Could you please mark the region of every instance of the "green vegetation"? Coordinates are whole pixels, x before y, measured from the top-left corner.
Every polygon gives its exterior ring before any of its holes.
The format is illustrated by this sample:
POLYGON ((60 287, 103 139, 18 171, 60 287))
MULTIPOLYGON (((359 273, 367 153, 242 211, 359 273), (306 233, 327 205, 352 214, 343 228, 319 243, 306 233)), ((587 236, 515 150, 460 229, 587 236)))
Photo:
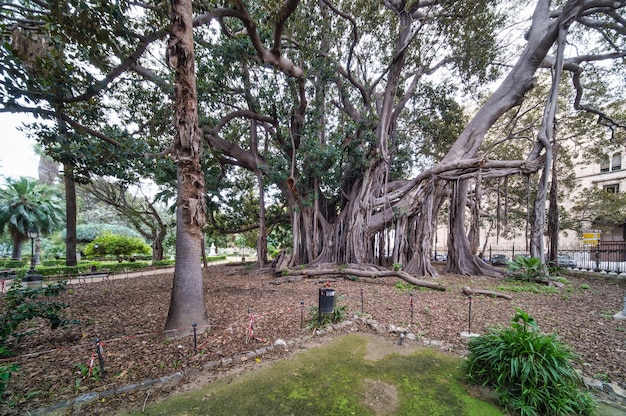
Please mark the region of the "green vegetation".
POLYGON ((306 326, 309 329, 323 329, 332 324, 340 322, 344 320, 346 315, 346 305, 339 305, 344 296, 340 295, 335 298, 335 304, 332 313, 319 315, 319 308, 315 306, 310 307, 308 311, 309 315, 306 326))
POLYGON ((508 268, 516 278, 531 282, 546 278, 549 274, 547 266, 542 263, 540 259, 533 257, 516 256, 513 261, 508 264, 508 268))
POLYGON ((517 308, 510 328, 493 329, 486 335, 470 340, 469 344, 470 354, 466 362, 467 378, 469 382, 494 388, 499 397, 500 402, 505 408, 523 416, 580 414, 589 415, 594 413, 595 404, 589 393, 578 390, 581 384, 580 378, 572 365, 572 361, 577 358, 575 354, 557 339, 556 335, 541 334, 534 319, 517 308))
POLYGON ((547 286, 547 285, 529 282, 509 282, 508 284, 502 285, 498 285, 497 289, 501 291, 518 292, 522 292, 542 294, 555 294, 559 292, 557 288, 552 286, 547 286))
POLYGON ((394 286, 400 293, 418 290, 418 287, 415 286, 407 282, 402 281, 398 281, 394 286))
MULTIPOLYGON (((130 414, 143 415, 285 415, 357 415, 361 416, 378 414, 382 411, 399 415, 429 415, 482 416, 501 415, 502 411, 492 404, 468 396, 464 387, 460 359, 427 349, 421 349, 411 355, 391 354, 380 360, 366 359, 366 353, 375 341, 359 335, 350 335, 336 339, 322 347, 310 350, 256 371, 230 377, 217 383, 212 383, 199 390, 180 395, 160 403, 146 406, 145 411, 138 410, 130 414), (375 406, 380 406, 377 414, 375 406)), ((386 352, 390 349, 388 345, 379 345, 380 349, 386 352)))
MULTIPOLYGON (((4 306, 3 313, 0 317, 0 344, 7 346, 6 342, 9 337, 20 338, 31 333, 28 331, 20 332, 20 324, 27 321, 37 318, 41 318, 47 320, 51 329, 55 329, 63 325, 74 322, 62 319, 60 313, 67 305, 61 302, 50 301, 49 298, 56 296, 66 289, 66 283, 62 281, 40 288, 23 288, 20 279, 16 279, 7 292, 4 298, 4 306), (49 300, 40 300, 44 298, 49 300)), ((1 352, 8 353, 5 348, 1 352)))
POLYGON ((146 255, 151 253, 151 248, 139 238, 135 237, 131 237, 109 233, 104 233, 85 246, 84 250, 83 250, 86 256, 113 256, 118 257, 131 256, 135 254, 142 254, 146 255))
POLYGON ((6 387, 10 378, 11 374, 17 371, 19 367, 13 364, 9 364, 7 365, 0 365, 0 404, 4 403, 3 402, 3 398, 6 387))

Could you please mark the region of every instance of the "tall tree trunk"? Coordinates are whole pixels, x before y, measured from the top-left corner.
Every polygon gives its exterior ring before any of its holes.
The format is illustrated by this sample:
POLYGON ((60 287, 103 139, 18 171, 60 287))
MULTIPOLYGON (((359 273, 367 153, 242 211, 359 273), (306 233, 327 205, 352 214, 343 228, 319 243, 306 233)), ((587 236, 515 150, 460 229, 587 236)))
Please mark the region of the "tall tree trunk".
POLYGON ((557 53, 557 57, 553 71, 552 84, 550 94, 545 106, 541 128, 538 134, 538 143, 545 151, 545 164, 542 173, 535 200, 534 218, 531 230, 531 239, 530 252, 531 256, 539 258, 543 262, 545 261, 544 242, 543 234, 545 225, 545 212, 547 188, 551 170, 553 154, 552 149, 552 138, 558 98, 558 90, 562 72, 564 56, 564 51, 569 23, 565 22, 562 26, 559 27, 557 53))
POLYGON ((172 331, 175 336, 191 333, 193 323, 202 329, 208 327, 208 318, 203 293, 203 284, 201 262, 201 252, 202 230, 206 221, 206 202, 204 198, 204 178, 200 163, 201 145, 198 123, 192 16, 192 0, 171 0, 172 33, 168 43, 169 64, 175 71, 175 112, 174 119, 175 135, 173 149, 175 159, 177 163, 177 194, 176 264, 169 309, 165 328, 172 331))
POLYGON ((558 197, 558 182, 557 159, 557 147, 554 147, 552 177, 549 198, 548 223, 548 236, 549 242, 548 259, 551 263, 556 264, 558 249, 559 220, 558 197))
POLYGON ((77 237, 76 233, 77 219, 76 188, 73 166, 66 163, 63 169, 63 175, 65 192, 66 214, 66 266, 77 266, 77 237))
POLYGON ((446 272, 464 275, 475 275, 500 276, 501 273, 471 253, 471 248, 469 239, 465 231, 465 212, 467 203, 469 180, 465 179, 454 182, 452 186, 452 195, 450 205, 450 227, 448 243, 449 251, 448 259, 445 270, 446 272))
POLYGON ((22 242, 21 237, 16 237, 14 238, 13 239, 12 250, 12 254, 11 259, 14 260, 21 260, 22 242))

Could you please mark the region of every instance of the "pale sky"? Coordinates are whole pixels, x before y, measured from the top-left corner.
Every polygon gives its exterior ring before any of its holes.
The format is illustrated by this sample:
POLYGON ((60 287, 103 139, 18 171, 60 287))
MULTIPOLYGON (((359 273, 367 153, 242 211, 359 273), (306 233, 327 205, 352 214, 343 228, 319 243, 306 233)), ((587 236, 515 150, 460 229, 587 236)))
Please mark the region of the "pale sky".
POLYGON ((34 141, 26 137, 25 134, 17 130, 21 123, 28 120, 24 115, 13 114, 9 113, 0 113, 0 176, 5 177, 12 177, 29 176, 34 178, 38 178, 38 170, 39 156, 36 155, 33 150, 34 141))

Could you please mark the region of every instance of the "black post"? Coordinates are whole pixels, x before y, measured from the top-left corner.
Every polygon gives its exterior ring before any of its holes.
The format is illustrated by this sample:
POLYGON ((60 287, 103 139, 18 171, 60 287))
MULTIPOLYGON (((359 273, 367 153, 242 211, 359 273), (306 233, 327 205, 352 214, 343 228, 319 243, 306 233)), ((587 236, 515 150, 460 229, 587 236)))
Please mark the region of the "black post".
POLYGON ((197 324, 198 323, 194 322, 192 324, 193 329, 194 341, 194 351, 197 351, 197 324))
POLYGON ((102 344, 98 337, 95 340, 95 346, 99 362, 101 375, 103 379, 105 377, 104 360, 102 346, 102 344))
POLYGON ((300 302, 301 312, 300 329, 303 329, 303 324, 304 306, 304 301, 302 301, 300 302))
POLYGON ((31 275, 34 271, 35 266, 34 251, 34 239, 35 238, 31 237, 31 262, 30 269, 31 275))
POLYGON ((597 244, 595 248, 595 259, 596 267, 595 271, 598 272, 600 271, 600 253, 599 242, 596 242, 597 244))
POLYGON ((469 305, 468 322, 468 335, 471 334, 471 327, 472 309, 472 295, 469 295, 468 297, 469 301, 469 305))
POLYGON ((410 296, 410 323, 413 324, 414 322, 414 313, 413 298, 413 294, 411 291, 410 296))
POLYGON ((361 297, 361 314, 365 313, 364 312, 364 293, 363 288, 360 289, 361 297))

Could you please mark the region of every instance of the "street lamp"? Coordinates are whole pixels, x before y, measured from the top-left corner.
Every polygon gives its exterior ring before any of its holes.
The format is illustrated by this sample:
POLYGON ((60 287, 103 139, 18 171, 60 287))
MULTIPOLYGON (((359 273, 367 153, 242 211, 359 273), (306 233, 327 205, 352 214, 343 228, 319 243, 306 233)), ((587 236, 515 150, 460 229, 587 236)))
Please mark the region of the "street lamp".
POLYGON ((31 240, 31 265, 30 269, 29 274, 33 274, 35 266, 34 249, 34 240, 39 237, 39 230, 35 227, 28 229, 27 234, 27 235, 31 240))
POLYGON ((34 245, 34 240, 39 237, 39 231, 36 227, 32 227, 27 230, 27 235, 31 240, 31 265, 30 269, 27 274, 24 278, 25 287, 30 288, 41 288, 43 283, 43 276, 35 274, 35 268, 34 245))

